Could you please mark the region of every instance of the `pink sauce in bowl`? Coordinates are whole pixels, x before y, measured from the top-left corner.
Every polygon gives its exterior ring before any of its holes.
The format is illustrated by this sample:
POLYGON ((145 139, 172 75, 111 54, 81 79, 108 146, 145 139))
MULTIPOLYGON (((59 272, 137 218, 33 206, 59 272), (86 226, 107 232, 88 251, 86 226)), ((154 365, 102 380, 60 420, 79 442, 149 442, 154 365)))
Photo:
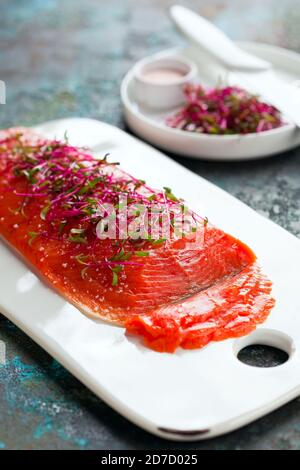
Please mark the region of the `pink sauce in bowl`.
POLYGON ((146 59, 137 64, 135 71, 135 92, 136 98, 139 104, 157 110, 164 110, 176 107, 184 102, 184 97, 183 88, 195 78, 197 74, 197 66, 192 62, 184 58, 173 56, 146 59))
POLYGON ((150 70, 142 72, 142 78, 147 81, 152 83, 163 84, 167 84, 176 83, 183 78, 186 74, 186 73, 180 70, 168 68, 157 68, 159 69, 150 70))

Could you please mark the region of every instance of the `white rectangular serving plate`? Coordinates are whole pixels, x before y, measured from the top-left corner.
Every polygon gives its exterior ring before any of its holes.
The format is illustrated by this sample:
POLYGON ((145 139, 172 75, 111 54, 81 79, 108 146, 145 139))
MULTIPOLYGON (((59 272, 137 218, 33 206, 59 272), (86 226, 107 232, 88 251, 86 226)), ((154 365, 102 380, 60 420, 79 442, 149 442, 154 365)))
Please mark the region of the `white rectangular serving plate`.
POLYGON ((300 329, 300 241, 280 227, 260 215, 222 190, 186 169, 156 150, 112 126, 90 119, 75 118, 48 122, 35 127, 37 131, 49 138, 62 138, 66 130, 71 144, 91 147, 92 152, 101 155, 110 151, 112 161, 119 161, 125 170, 146 181, 153 187, 171 186, 175 193, 186 200, 189 206, 218 226, 250 245, 255 252, 264 271, 273 280, 276 305, 269 318, 257 331, 241 339, 213 343, 202 349, 191 351, 178 350, 175 354, 161 354, 145 348, 138 342, 126 336, 124 329, 90 319, 83 314, 40 280, 26 266, 4 243, 0 242, 0 311, 56 359, 106 403, 135 424, 158 436, 176 440, 198 440, 226 433, 250 422, 282 405, 300 394, 300 374, 299 351, 300 329), (254 342, 278 346, 290 353, 290 359, 281 366, 269 368, 251 367, 240 362, 235 355, 240 347, 254 342))

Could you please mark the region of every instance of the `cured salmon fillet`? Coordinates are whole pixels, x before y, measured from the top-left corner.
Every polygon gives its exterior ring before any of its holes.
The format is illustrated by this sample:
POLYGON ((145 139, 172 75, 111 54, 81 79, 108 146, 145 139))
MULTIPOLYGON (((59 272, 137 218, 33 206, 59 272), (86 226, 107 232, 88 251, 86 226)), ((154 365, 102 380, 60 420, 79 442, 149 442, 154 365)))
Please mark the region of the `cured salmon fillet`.
POLYGON ((179 347, 187 349, 200 348, 210 342, 247 334, 266 319, 274 304, 271 294, 271 283, 261 272, 253 252, 246 245, 191 213, 195 226, 179 235, 175 232, 171 209, 185 205, 175 197, 169 187, 159 191, 152 190, 145 183, 127 174, 105 159, 96 159, 87 154, 85 150, 72 147, 66 142, 48 141, 25 129, 11 129, 0 132, 0 236, 25 259, 36 272, 67 299, 85 313, 126 327, 128 333, 139 336, 146 346, 161 352, 173 352, 179 347), (97 230, 100 224, 109 224, 106 203, 121 211, 120 195, 132 203, 165 208, 172 228, 170 238, 132 237, 120 237, 121 215, 115 216, 115 238, 99 238, 97 230))

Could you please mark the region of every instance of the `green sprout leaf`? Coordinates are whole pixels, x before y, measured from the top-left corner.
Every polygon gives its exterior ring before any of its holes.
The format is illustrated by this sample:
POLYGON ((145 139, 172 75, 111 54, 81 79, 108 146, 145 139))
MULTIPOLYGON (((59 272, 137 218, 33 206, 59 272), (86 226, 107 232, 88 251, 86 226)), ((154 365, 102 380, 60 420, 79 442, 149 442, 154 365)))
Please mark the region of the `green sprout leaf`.
POLYGON ((39 234, 38 232, 37 232, 32 231, 28 232, 29 238, 28 243, 31 247, 33 242, 39 234))

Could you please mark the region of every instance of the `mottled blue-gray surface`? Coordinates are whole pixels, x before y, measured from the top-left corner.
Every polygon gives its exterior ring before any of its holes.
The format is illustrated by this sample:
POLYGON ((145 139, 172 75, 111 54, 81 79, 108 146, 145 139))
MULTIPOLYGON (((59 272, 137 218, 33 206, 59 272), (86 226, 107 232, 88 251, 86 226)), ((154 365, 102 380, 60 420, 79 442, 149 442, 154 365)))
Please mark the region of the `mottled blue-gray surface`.
MULTIPOLYGON (((73 116, 89 116, 123 127, 119 93, 120 80, 134 61, 152 52, 182 43, 165 14, 172 1, 164 0, 14 0, 0 0, 0 79, 5 81, 7 86, 7 105, 0 105, 0 127, 15 125, 31 125, 50 119, 73 116)), ((300 401, 296 400, 259 421, 229 435, 205 442, 189 444, 169 443, 142 431, 111 410, 5 318, 0 316, 0 339, 7 345, 7 363, 0 367, 0 449, 58 448, 63 449, 123 449, 127 448, 158 449, 190 448, 231 449, 265 448, 272 449, 300 449, 300 401)), ((227 164, 182 160, 183 164, 214 182, 286 228, 296 235, 300 236, 300 149, 270 159, 249 163, 227 164)), ((257 40, 292 48, 300 52, 300 38, 299 34, 300 6, 297 0, 191 0, 180 3, 190 6, 213 20, 234 38, 257 40)))

